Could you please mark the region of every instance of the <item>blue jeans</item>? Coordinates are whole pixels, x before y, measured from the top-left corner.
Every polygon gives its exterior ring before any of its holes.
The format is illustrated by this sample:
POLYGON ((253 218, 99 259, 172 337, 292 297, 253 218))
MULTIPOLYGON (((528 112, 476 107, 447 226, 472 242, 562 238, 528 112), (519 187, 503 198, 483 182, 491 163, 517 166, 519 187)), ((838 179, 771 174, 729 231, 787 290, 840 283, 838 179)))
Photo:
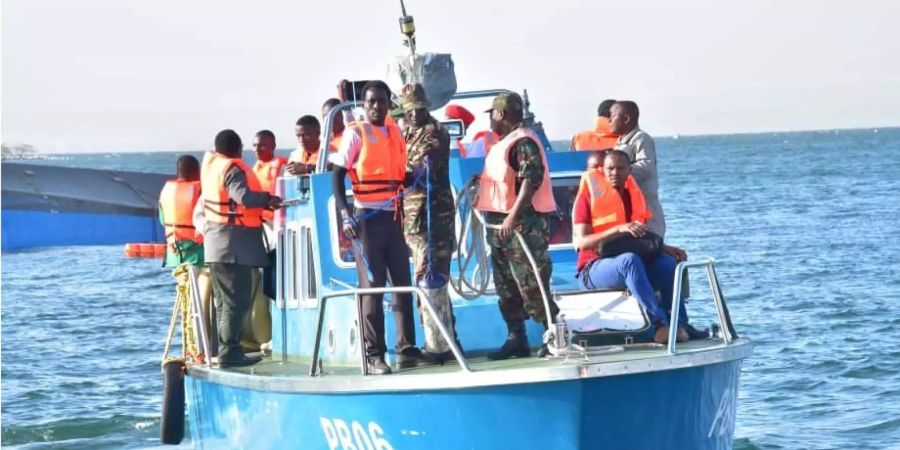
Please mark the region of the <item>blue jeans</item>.
MULTIPOLYGON (((647 313, 652 324, 668 325, 672 306, 674 273, 677 263, 671 255, 661 252, 648 266, 636 253, 625 253, 615 257, 603 258, 593 261, 582 269, 579 278, 584 289, 621 289, 626 288, 636 297, 647 313), (661 298, 657 299, 654 290, 659 290, 661 298)), ((679 311, 679 325, 684 325, 689 321, 684 303, 679 311)))

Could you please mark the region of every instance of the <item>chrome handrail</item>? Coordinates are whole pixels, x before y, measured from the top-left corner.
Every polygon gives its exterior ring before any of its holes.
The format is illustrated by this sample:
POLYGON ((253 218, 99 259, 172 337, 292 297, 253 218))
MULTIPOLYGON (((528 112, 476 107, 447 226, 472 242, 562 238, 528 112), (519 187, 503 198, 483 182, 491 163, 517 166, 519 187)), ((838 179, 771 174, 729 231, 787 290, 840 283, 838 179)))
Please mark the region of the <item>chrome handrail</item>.
MULTIPOLYGON (((547 330, 556 333, 556 325, 555 318, 552 318, 549 300, 549 295, 540 279, 540 271, 530 249, 521 233, 516 229, 514 233, 526 255, 537 281, 542 298, 545 314, 547 330)), ((472 210, 477 218, 486 229, 500 230, 501 226, 487 223, 480 211, 476 209, 473 204, 472 210)), ((559 349, 548 344, 548 349, 553 355, 557 355, 559 349)))
POLYGON ((717 313, 720 327, 725 343, 731 343, 734 338, 733 329, 721 291, 715 270, 715 259, 707 258, 699 261, 689 262, 681 262, 677 264, 673 284, 673 296, 667 353, 673 356, 676 352, 676 345, 678 325, 678 316, 682 301, 682 288, 684 276, 688 268, 705 267, 710 288, 717 313))
POLYGON ((316 173, 324 172, 327 165, 327 156, 332 136, 332 125, 336 114, 342 114, 343 109, 356 107, 362 105, 362 101, 346 101, 334 106, 325 116, 324 138, 318 153, 316 168, 316 173))
POLYGON ((200 332, 194 337, 199 340, 198 346, 202 349, 205 359, 205 366, 211 367, 211 360, 213 355, 210 352, 210 348, 209 337, 206 329, 205 322, 206 313, 203 309, 200 294, 198 278, 198 269, 191 265, 188 269, 190 292, 190 301, 196 328, 200 332))
MULTIPOLYGON (((397 287, 369 288, 350 289, 332 292, 320 296, 320 304, 309 376, 316 376, 318 372, 319 352, 327 300, 331 298, 352 296, 356 302, 358 319, 358 336, 359 348, 361 356, 362 374, 367 376, 368 372, 366 361, 365 346, 361 308, 360 295, 383 294, 416 293, 420 300, 424 303, 429 314, 436 318, 439 317, 428 295, 420 287, 409 287, 399 286, 397 287)), ((466 372, 472 372, 460 349, 441 320, 436 320, 435 323, 442 336, 448 344, 452 353, 462 369, 466 372)))

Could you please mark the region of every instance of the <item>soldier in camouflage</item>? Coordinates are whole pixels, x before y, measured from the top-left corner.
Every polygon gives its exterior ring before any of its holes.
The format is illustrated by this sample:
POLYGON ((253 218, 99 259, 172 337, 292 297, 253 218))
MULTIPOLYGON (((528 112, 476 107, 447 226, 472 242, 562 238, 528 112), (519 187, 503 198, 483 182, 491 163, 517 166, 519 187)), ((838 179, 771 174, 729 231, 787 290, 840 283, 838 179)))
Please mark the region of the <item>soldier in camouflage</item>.
MULTIPOLYGON (((544 171, 550 169, 544 166, 539 143, 529 138, 524 138, 513 143, 508 156, 509 167, 515 172, 516 201, 509 213, 485 212, 485 219, 489 224, 498 225, 501 229, 488 229, 487 238, 490 245, 494 284, 499 298, 499 308, 508 328, 507 340, 500 349, 487 355, 489 359, 497 360, 531 356, 525 331, 525 320, 530 317, 547 328, 547 318, 540 289, 540 282, 549 296, 552 264, 548 251, 549 243, 549 225, 548 214, 535 211, 531 199, 543 181, 544 171), (514 231, 521 233, 539 269, 539 277, 535 277, 532 267, 514 231)), ((521 97, 514 93, 502 93, 495 98, 490 109, 492 130, 501 136, 501 141, 493 146, 492 151, 505 147, 503 140, 508 138, 513 131, 525 126, 523 122, 524 109, 521 97)), ((559 310, 552 297, 549 302, 551 316, 555 317, 559 310)), ((538 352, 538 356, 545 356, 548 350, 544 344, 538 352)))
MULTIPOLYGON (((437 286, 443 285, 430 296, 439 318, 455 338, 453 313, 447 288, 450 271, 450 261, 453 250, 455 233, 455 207, 449 180, 449 134, 436 119, 429 114, 426 95, 421 85, 416 83, 405 85, 401 92, 401 105, 406 117, 404 136, 407 147, 407 170, 409 177, 417 179, 405 193, 403 201, 405 238, 412 251, 415 262, 415 281, 420 282, 429 270, 429 257, 433 274, 438 275, 437 286), (425 169, 426 155, 428 159, 428 180, 431 186, 430 206, 427 201, 425 169), (431 211, 431 228, 429 237, 427 214, 429 206, 431 211)), ((421 313, 425 333, 426 351, 438 355, 442 360, 451 357, 449 347, 437 329, 434 318, 423 309, 421 313)))

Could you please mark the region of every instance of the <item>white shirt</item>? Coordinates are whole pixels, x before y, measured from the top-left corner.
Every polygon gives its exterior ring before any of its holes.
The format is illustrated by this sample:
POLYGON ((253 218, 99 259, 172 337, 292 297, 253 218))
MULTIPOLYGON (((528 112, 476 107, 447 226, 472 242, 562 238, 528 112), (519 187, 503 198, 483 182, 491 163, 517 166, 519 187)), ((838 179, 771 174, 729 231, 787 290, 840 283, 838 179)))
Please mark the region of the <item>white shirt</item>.
MULTIPOLYGON (((342 167, 346 169, 356 168, 358 159, 363 143, 362 139, 357 131, 357 127, 347 127, 343 133, 340 145, 336 152, 332 152, 329 156, 329 161, 334 165, 342 167)), ((356 209, 362 208, 371 209, 394 210, 394 202, 385 202, 381 201, 371 202, 362 202, 354 198, 353 204, 356 209)), ((388 134, 388 127, 377 127, 383 134, 388 134)))

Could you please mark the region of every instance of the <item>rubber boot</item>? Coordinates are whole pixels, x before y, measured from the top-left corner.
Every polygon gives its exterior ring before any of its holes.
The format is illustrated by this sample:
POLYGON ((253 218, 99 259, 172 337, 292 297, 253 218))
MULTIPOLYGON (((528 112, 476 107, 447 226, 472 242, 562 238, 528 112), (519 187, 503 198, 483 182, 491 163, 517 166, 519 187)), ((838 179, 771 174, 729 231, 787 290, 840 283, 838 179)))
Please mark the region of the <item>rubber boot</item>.
MULTIPOLYGON (((543 358, 551 355, 548 348, 548 344, 542 343, 541 347, 536 351, 536 357, 543 358)), ((545 335, 549 328, 547 322, 542 322, 542 327, 543 325, 545 335)))
POLYGON ((531 351, 528 345, 527 337, 525 331, 524 321, 507 323, 508 329, 508 336, 506 341, 498 351, 492 352, 487 354, 488 360, 505 360, 514 357, 531 357, 531 351))

